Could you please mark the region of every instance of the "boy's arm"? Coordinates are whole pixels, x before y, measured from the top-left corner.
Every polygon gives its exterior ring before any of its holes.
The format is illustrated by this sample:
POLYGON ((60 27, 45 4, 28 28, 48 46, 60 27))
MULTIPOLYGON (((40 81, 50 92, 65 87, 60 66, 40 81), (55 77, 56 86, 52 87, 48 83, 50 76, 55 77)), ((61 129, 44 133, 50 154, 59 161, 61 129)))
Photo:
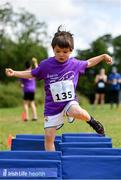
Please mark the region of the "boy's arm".
POLYGON ((14 71, 13 69, 7 68, 6 67, 5 72, 8 77, 12 77, 25 78, 32 78, 33 77, 31 73, 31 70, 26 71, 28 70, 25 71, 14 71))
POLYGON ((103 54, 89 59, 87 60, 88 62, 87 68, 88 68, 92 67, 96 65, 102 61, 104 60, 107 64, 112 64, 112 57, 107 54, 103 54))

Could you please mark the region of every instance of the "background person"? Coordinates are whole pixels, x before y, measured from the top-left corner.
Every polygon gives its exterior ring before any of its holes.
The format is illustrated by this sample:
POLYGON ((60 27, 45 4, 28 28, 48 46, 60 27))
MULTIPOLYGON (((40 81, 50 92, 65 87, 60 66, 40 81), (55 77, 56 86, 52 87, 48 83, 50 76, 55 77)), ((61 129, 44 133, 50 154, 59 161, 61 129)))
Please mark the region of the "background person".
MULTIPOLYGON (((32 121, 36 121, 37 119, 37 112, 35 102, 35 96, 36 86, 36 82, 35 78, 27 78, 29 79, 24 78, 20 78, 21 86, 23 90, 23 97, 24 101, 23 102, 24 112, 22 112, 22 115, 23 121, 28 121, 30 117, 29 116, 29 107, 31 108, 32 112, 32 121)), ((27 72, 28 71, 32 70, 32 66, 33 64, 35 68, 36 67, 38 66, 37 60, 36 58, 32 58, 32 62, 28 61, 25 62, 25 67, 27 72)))
POLYGON ((119 98, 120 84, 120 75, 117 71, 117 69, 118 68, 114 67, 113 66, 112 71, 109 75, 108 78, 108 82, 110 86, 110 106, 112 110, 114 104, 116 104, 117 109, 119 106, 119 98))
POLYGON ((94 105, 96 105, 100 103, 102 106, 104 104, 105 100, 106 86, 107 80, 107 76, 105 72, 105 69, 103 68, 101 69, 100 70, 99 74, 96 75, 95 82, 95 96, 94 105))
POLYGON ((52 40, 51 44, 54 52, 54 56, 41 61, 38 67, 32 70, 26 71, 16 71, 9 68, 6 69, 6 75, 10 77, 29 78, 36 77, 41 80, 43 78, 45 85, 45 93, 46 91, 45 102, 44 112, 45 120, 44 124, 45 132, 45 149, 48 151, 55 151, 55 147, 54 142, 56 134, 56 130, 60 128, 64 123, 64 115, 75 118, 75 120, 81 120, 85 121, 89 125, 98 133, 105 136, 104 128, 102 124, 98 121, 97 121, 91 116, 89 114, 86 110, 79 106, 75 92, 78 81, 79 75, 84 74, 87 68, 91 68, 99 63, 104 60, 108 64, 112 64, 112 59, 108 54, 104 54, 91 58, 86 61, 82 60, 79 60, 75 58, 70 56, 74 48, 74 43, 73 36, 70 32, 66 31, 61 31, 59 27, 52 40))

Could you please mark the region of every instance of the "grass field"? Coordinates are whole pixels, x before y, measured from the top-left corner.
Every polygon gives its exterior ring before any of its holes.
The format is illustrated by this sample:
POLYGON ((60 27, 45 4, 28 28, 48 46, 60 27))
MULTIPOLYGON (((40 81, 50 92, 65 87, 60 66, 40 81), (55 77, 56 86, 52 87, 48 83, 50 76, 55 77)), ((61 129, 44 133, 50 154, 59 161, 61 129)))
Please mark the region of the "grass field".
MULTIPOLYGON (((9 134, 12 134, 12 136, 16 136, 16 134, 44 134, 43 124, 43 108, 44 107, 40 106, 36 108, 38 109, 38 114, 39 118, 37 122, 32 122, 31 120, 27 122, 22 122, 21 117, 22 107, 10 108, 0 109, 0 150, 5 150, 9 149, 7 146, 7 139, 9 134)), ((93 105, 89 105, 84 107, 88 112, 98 120, 102 122, 105 127, 106 133, 107 136, 112 138, 113 146, 114 147, 121 147, 121 107, 118 109, 115 108, 111 110, 109 106, 110 105, 106 105, 101 108, 100 106, 96 107, 91 106, 93 105)), ((81 121, 77 121, 72 124, 68 124, 66 121, 65 124, 61 129, 57 131, 58 136, 59 135, 66 132, 94 132, 88 125, 87 123, 81 121)))

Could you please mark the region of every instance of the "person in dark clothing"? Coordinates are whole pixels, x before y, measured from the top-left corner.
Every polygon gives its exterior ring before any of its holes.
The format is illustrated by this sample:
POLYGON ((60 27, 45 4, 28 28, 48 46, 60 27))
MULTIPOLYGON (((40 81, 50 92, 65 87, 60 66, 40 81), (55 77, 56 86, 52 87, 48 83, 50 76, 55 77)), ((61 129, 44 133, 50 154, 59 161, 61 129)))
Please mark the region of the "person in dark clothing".
POLYGON ((95 97, 94 104, 96 105, 100 103, 102 106, 104 104, 105 100, 106 85, 107 81, 107 75, 105 74, 105 70, 106 69, 102 68, 99 73, 99 74, 96 75, 95 82, 96 87, 95 88, 95 97))
POLYGON ((110 85, 110 101, 111 109, 112 109, 114 104, 116 104, 117 109, 119 106, 119 99, 120 85, 120 75, 117 71, 116 67, 114 67, 113 66, 112 71, 109 75, 108 78, 108 82, 110 85))

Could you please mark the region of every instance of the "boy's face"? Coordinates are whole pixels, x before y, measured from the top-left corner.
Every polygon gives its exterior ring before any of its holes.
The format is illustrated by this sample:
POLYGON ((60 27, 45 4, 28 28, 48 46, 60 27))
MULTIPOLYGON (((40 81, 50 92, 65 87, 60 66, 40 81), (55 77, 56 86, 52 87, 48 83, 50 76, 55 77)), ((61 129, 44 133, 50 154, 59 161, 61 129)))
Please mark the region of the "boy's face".
POLYGON ((71 53, 71 52, 70 48, 60 48, 59 46, 55 46, 55 48, 53 50, 55 55, 55 59, 60 62, 65 62, 69 57, 71 53))

